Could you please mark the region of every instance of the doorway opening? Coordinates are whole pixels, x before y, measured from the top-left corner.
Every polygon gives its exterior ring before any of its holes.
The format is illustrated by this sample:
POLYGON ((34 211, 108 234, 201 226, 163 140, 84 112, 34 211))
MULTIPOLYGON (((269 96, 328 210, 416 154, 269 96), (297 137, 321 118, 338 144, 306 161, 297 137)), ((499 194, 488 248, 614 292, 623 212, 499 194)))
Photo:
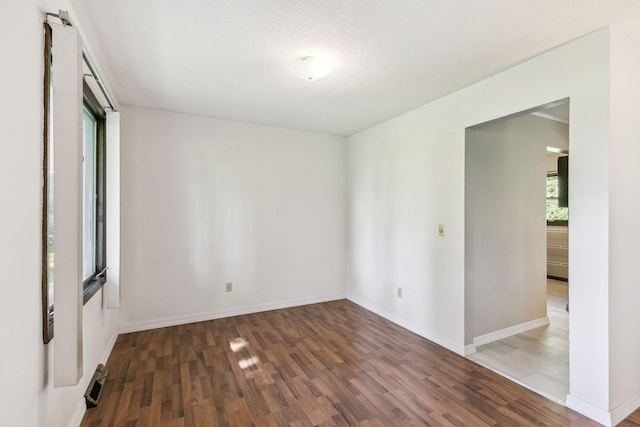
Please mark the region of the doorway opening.
POLYGON ((568 235, 568 212, 558 192, 560 174, 556 165, 558 157, 567 157, 569 145, 569 99, 564 99, 496 120, 467 128, 465 150, 465 349, 468 358, 564 405, 569 388, 568 235))

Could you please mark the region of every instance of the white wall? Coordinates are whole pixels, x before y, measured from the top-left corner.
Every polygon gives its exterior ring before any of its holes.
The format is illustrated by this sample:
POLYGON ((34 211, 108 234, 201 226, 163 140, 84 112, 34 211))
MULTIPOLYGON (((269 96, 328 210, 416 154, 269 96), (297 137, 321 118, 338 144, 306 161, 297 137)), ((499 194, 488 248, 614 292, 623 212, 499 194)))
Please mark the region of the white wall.
MULTIPOLYGON (((569 149, 569 124, 555 121, 553 125, 554 131, 541 135, 541 137, 548 140, 545 146, 568 151, 569 149)), ((559 157, 565 156, 568 154, 562 154, 550 152, 547 155, 547 173, 557 173, 557 161, 559 157)))
POLYGON ((640 184, 640 144, 638 144, 640 132, 640 46, 628 39, 620 31, 613 31, 612 36, 611 73, 611 144, 609 152, 610 162, 610 202, 609 209, 610 221, 609 230, 610 242, 609 297, 610 319, 610 364, 612 385, 610 407, 619 411, 617 419, 621 419, 640 404, 640 339, 637 328, 640 323, 640 264, 637 259, 640 252, 640 184))
POLYGON ((452 138, 448 132, 429 119, 429 113, 423 114, 414 111, 348 138, 349 227, 348 280, 347 291, 349 299, 453 350, 462 353, 464 330, 463 326, 464 270, 456 260, 463 261, 464 251, 463 209, 464 193, 464 126, 458 131, 463 143, 457 146, 446 142, 452 138), (438 237, 438 224, 445 224, 445 237, 438 237), (397 287, 403 288, 403 298, 397 298, 397 287), (461 159, 457 163, 452 158, 461 159))
POLYGON ((547 172, 550 173, 557 173, 557 162, 559 157, 566 156, 566 154, 551 153, 547 153, 547 172))
POLYGON ((568 126, 529 114, 519 116, 467 129, 465 151, 465 234, 465 344, 471 344, 474 338, 538 320, 546 321, 546 238, 545 191, 547 158, 546 147, 555 134, 568 140, 568 126))
POLYGON ((601 30, 550 51, 476 84, 348 138, 348 163, 350 191, 349 216, 349 256, 348 297, 353 300, 459 353, 463 353, 465 320, 464 293, 465 244, 464 239, 464 150, 465 128, 568 97, 571 102, 570 123, 571 180, 570 271, 573 288, 570 297, 571 312, 570 351, 571 356, 570 405, 602 420, 609 416, 608 249, 608 184, 609 98, 609 31, 601 30), (395 298, 395 286, 404 286, 404 299, 395 298), (438 237, 437 224, 446 224, 446 236, 438 237))
MULTIPOLYGON (((78 425, 85 411, 85 404, 83 396, 96 368, 99 363, 106 364, 109 355, 117 337, 117 310, 108 310, 102 289, 83 306, 83 371, 81 379, 77 386, 53 388, 53 346, 47 345, 41 353, 43 359, 39 362, 46 366, 41 375, 49 378, 41 385, 36 398, 38 405, 38 421, 32 424, 23 422, 27 412, 15 412, 17 422, 13 424, 9 423, 5 425, 36 426, 58 426, 62 427, 78 425)), ((27 408, 31 407, 30 402, 23 402, 27 408)))
POLYGON ((134 330, 200 320, 302 303, 344 298, 346 198, 345 193, 345 138, 341 137, 130 107, 121 112, 122 222, 122 299, 120 325, 122 331, 134 330), (225 293, 225 282, 233 282, 233 292, 225 293))
POLYGON ((0 211, 0 284, 4 303, 0 315, 0 326, 3 348, 0 358, 0 408, 2 425, 31 427, 44 426, 62 427, 77 424, 83 412, 84 403, 82 397, 97 363, 105 361, 116 334, 117 312, 104 310, 100 292, 83 308, 84 338, 84 375, 78 386, 53 389, 52 376, 53 346, 42 343, 41 296, 41 232, 42 140, 42 31, 41 14, 36 0, 10 2, 4 11, 12 17, 0 29, 0 49, 8 60, 0 62, 0 93, 4 102, 0 103, 0 192, 3 202, 0 211))
MULTIPOLYGON (((464 128, 564 97, 571 97, 571 278, 576 290, 571 292, 571 406, 600 419, 628 398, 640 382, 636 363, 640 354, 636 333, 626 325, 637 325, 637 272, 632 255, 637 253, 637 205, 624 198, 633 192, 628 176, 637 182, 632 155, 623 159, 622 150, 638 150, 631 141, 637 134, 637 103, 626 93, 638 94, 636 49, 614 37, 612 75, 609 71, 609 32, 605 29, 565 45, 454 94, 351 137, 348 141, 349 175, 349 297, 461 353, 464 341, 464 128), (437 237, 437 224, 446 224, 446 237, 437 237), (404 286, 405 298, 395 298, 395 286, 404 286), (609 123, 609 112, 621 115, 609 123), (613 87, 609 111, 609 83, 613 87)), ((127 108, 132 117, 124 117, 126 152, 123 202, 127 266, 123 266, 126 312, 123 324, 132 326, 190 317, 192 307, 184 307, 185 294, 198 299, 195 309, 207 315, 292 302, 339 296, 343 290, 344 170, 341 138, 127 108), (222 285, 234 280, 235 292, 224 295, 222 285)), ((0 366, 0 401, 3 425, 38 426, 67 426, 82 414, 82 394, 97 362, 103 361, 115 336, 116 311, 105 311, 100 292, 83 308, 85 377, 77 387, 52 389, 51 346, 42 345, 40 278, 42 32, 37 0, 11 2, 5 12, 12 17, 0 26, 0 47, 7 60, 0 63, 0 93, 6 102, 0 103, 0 193, 4 199, 0 215, 0 279, 5 305, 0 314, 3 348, 0 366)))

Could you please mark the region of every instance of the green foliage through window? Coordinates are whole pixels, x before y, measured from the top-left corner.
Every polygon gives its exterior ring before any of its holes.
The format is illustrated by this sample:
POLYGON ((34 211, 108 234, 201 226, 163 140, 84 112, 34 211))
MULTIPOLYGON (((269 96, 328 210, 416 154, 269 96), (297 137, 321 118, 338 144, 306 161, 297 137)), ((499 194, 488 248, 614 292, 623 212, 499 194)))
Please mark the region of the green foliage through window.
POLYGON ((561 221, 568 221, 569 217, 568 208, 563 208, 558 206, 558 176, 554 174, 547 176, 546 197, 546 218, 548 222, 561 221))

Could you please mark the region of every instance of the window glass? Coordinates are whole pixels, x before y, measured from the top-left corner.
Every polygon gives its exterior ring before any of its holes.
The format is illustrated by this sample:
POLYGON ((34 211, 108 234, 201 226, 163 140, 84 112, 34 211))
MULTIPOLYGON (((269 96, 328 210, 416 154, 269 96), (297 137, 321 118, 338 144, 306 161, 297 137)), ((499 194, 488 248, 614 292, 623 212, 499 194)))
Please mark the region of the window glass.
POLYGON ((96 181, 96 121, 91 114, 85 110, 83 113, 83 281, 95 274, 96 264, 96 181))
POLYGON ((557 174, 551 174, 547 176, 546 205, 546 218, 548 222, 567 222, 569 218, 568 208, 558 207, 558 178, 557 174))

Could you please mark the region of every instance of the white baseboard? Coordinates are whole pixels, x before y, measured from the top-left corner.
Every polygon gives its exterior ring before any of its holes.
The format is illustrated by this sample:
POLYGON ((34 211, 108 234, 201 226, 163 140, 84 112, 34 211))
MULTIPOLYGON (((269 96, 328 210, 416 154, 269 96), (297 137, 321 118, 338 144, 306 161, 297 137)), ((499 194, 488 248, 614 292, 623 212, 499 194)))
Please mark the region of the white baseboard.
POLYGON ((568 393, 566 403, 566 407, 567 407, 591 419, 602 424, 606 427, 613 427, 611 413, 595 406, 568 393))
POLYGON ((351 296, 347 296, 347 299, 380 316, 416 334, 445 348, 462 356, 465 354, 465 349, 464 345, 451 342, 450 340, 416 325, 410 323, 380 308, 351 296))
POLYGON ((121 325, 119 325, 118 333, 128 333, 154 329, 217 319, 266 311, 331 301, 345 299, 345 294, 335 294, 324 296, 284 301, 275 303, 250 306, 237 308, 232 310, 221 311, 217 311, 209 313, 201 313, 192 315, 172 317, 143 322, 121 325))
POLYGON ((74 411, 73 415, 71 418, 71 422, 68 424, 71 426, 80 426, 81 423, 83 418, 86 411, 86 405, 84 401, 85 400, 81 400, 74 411))
MULTIPOLYGON (((473 340, 473 346, 476 347, 514 335, 525 332, 529 330, 548 325, 549 323, 549 318, 545 316, 541 318, 526 322, 476 337, 473 340)), ((474 348, 472 352, 476 352, 474 348)))
POLYGON ((470 345, 465 345, 464 350, 464 356, 468 356, 476 353, 476 348, 475 344, 468 344, 470 345))
POLYGON ((638 392, 632 396, 621 404, 614 408, 611 412, 611 425, 616 425, 628 417, 632 413, 637 409, 640 408, 640 392, 638 392))
MULTIPOLYGON (((80 426, 83 418, 86 412, 86 404, 84 398, 79 399, 80 402, 74 411, 73 415, 69 424, 71 426, 80 426)), ((118 336, 118 332, 114 333, 109 342, 105 347, 103 352, 98 362, 106 365, 106 363, 112 351, 118 336)), ((92 376, 88 377, 88 381, 83 375, 83 379, 80 381, 79 386, 82 385, 80 389, 83 395, 85 391, 92 376)))

